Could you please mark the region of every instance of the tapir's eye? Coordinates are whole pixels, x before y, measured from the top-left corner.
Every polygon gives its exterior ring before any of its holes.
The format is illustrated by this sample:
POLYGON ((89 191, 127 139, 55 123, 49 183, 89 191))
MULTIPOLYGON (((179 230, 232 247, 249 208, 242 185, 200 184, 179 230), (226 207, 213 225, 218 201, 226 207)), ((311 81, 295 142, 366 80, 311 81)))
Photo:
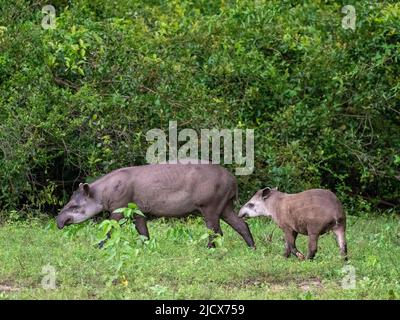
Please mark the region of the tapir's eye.
POLYGON ((254 203, 248 203, 247 206, 249 208, 253 208, 254 207, 254 203))
POLYGON ((78 206, 71 206, 69 209, 73 212, 77 212, 78 210, 78 206))

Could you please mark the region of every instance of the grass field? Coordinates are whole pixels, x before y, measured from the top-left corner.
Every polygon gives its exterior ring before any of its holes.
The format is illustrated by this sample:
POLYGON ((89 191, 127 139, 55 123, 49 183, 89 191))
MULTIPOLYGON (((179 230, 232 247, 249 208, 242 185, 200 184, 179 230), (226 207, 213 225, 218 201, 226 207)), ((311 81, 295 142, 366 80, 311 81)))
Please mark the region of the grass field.
MULTIPOLYGON (((156 220, 148 222, 152 239, 144 243, 127 225, 121 228, 121 233, 115 241, 120 241, 101 250, 96 247, 100 225, 90 221, 81 225, 70 226, 61 231, 57 230, 53 221, 32 220, 21 222, 8 222, 0 227, 0 299, 7 299, 400 299, 400 229, 399 218, 392 215, 371 218, 349 216, 347 234, 350 258, 348 263, 355 271, 355 289, 342 289, 342 282, 346 274, 343 270, 345 264, 341 259, 332 233, 320 238, 318 253, 314 261, 299 261, 294 258, 286 259, 282 256, 284 247, 282 233, 270 220, 259 218, 248 220, 257 244, 257 251, 249 250, 243 241, 230 227, 223 223, 224 237, 217 240, 217 249, 206 249, 207 231, 201 218, 192 218, 184 220, 156 220), (49 264, 55 271, 55 289, 42 288, 43 277, 50 274, 49 264)), ((306 237, 300 235, 297 245, 302 252, 306 251, 306 237)))

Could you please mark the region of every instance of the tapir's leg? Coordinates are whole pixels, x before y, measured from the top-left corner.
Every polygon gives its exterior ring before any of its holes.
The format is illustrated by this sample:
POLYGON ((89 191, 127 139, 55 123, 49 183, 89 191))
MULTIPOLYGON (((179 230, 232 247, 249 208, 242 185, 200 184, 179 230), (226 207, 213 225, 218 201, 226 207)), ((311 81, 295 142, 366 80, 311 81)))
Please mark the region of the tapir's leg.
POLYGON ((288 232, 288 236, 287 237, 285 232, 285 248, 284 257, 289 258, 289 257, 293 252, 293 255, 297 256, 297 254, 296 254, 298 251, 295 243, 298 233, 292 230, 288 231, 286 232, 288 232))
POLYGON ((136 216, 135 219, 135 226, 138 233, 143 236, 147 237, 147 239, 150 239, 149 234, 149 232, 147 226, 146 220, 145 218, 140 216, 136 216))
POLYGON ((229 205, 223 212, 222 215, 222 219, 241 235, 249 247, 251 247, 255 249, 255 245, 253 237, 247 224, 243 219, 238 217, 237 215, 229 205))
MULTIPOLYGON (((114 220, 118 221, 122 219, 123 218, 123 214, 119 213, 112 213, 110 217, 110 220, 114 220)), ((111 231, 109 231, 106 236, 106 239, 99 242, 98 245, 99 248, 102 248, 107 240, 111 238, 111 231)))
POLYGON ((308 248, 307 259, 308 259, 312 260, 314 257, 317 251, 319 234, 309 234, 308 237, 308 248))
MULTIPOLYGON (((136 229, 140 235, 146 236, 149 240, 149 234, 147 226, 146 219, 145 218, 140 216, 136 216, 134 221, 136 229)), ((113 213, 110 218, 110 219, 118 221, 122 219, 123 217, 123 215, 119 213, 113 213)), ((110 238, 110 234, 109 233, 107 237, 108 239, 110 238)))
POLYGON ((294 230, 286 229, 288 230, 284 230, 285 238, 285 251, 284 255, 287 259, 289 257, 290 253, 291 253, 297 257, 301 260, 305 259, 304 258, 304 256, 301 252, 300 253, 296 247, 295 243, 297 235, 297 232, 293 231, 294 230))
POLYGON ((201 211, 204 217, 207 228, 211 230, 214 234, 210 235, 208 244, 208 248, 212 248, 215 247, 214 241, 215 237, 215 234, 218 234, 222 236, 222 231, 220 225, 219 216, 215 214, 212 210, 207 208, 208 209, 202 209, 201 211))
POLYGON ((121 213, 112 213, 110 217, 110 220, 114 220, 118 221, 122 219, 123 218, 123 214, 121 213))
POLYGON ((338 228, 333 229, 333 231, 335 234, 338 245, 340 249, 340 253, 346 262, 347 260, 347 245, 345 235, 345 228, 342 226, 336 227, 338 228))

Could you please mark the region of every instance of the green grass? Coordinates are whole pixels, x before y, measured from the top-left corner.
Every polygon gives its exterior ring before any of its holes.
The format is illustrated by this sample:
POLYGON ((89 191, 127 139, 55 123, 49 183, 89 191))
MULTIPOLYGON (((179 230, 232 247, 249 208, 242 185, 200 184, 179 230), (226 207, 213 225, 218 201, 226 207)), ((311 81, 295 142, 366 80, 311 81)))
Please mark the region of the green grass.
MULTIPOLYGON (((400 226, 398 217, 381 216, 370 218, 349 216, 347 231, 350 259, 348 263, 356 269, 356 289, 342 289, 341 284, 344 275, 342 269, 345 264, 341 259, 332 233, 320 238, 319 249, 315 261, 299 261, 294 258, 283 259, 283 233, 269 220, 260 218, 248 220, 257 244, 257 251, 249 250, 243 241, 230 227, 223 223, 224 238, 216 249, 206 249, 206 229, 200 217, 183 220, 155 220, 148 223, 152 239, 148 244, 142 242, 125 226, 120 245, 115 247, 115 258, 109 258, 110 250, 96 248, 98 225, 92 222, 66 228, 62 231, 57 230, 53 221, 43 222, 36 220, 21 222, 8 222, 0 227, 0 299, 7 299, 400 299, 400 226), (49 264, 56 269, 56 289, 43 289, 41 283, 43 277, 42 268, 49 264), (118 261, 124 261, 121 270, 117 273, 118 261), (130 239, 130 243, 123 245, 125 239, 130 239)), ((306 251, 306 237, 300 235, 297 245, 302 252, 306 251)))

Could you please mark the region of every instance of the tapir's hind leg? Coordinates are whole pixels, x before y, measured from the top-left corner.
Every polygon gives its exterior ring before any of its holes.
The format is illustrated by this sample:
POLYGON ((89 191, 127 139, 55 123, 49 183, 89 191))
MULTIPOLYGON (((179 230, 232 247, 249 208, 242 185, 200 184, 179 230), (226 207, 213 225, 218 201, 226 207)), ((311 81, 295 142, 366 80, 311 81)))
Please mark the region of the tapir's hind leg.
POLYGON ((334 227, 333 231, 335 234, 338 245, 340 249, 340 253, 344 260, 347 260, 347 245, 345 235, 345 230, 344 226, 339 226, 335 228, 334 227))
POLYGON ((227 204, 229 205, 226 207, 222 213, 222 219, 241 235, 249 247, 255 248, 255 245, 253 237, 247 224, 243 219, 238 217, 236 213, 234 212, 231 204, 227 204))

